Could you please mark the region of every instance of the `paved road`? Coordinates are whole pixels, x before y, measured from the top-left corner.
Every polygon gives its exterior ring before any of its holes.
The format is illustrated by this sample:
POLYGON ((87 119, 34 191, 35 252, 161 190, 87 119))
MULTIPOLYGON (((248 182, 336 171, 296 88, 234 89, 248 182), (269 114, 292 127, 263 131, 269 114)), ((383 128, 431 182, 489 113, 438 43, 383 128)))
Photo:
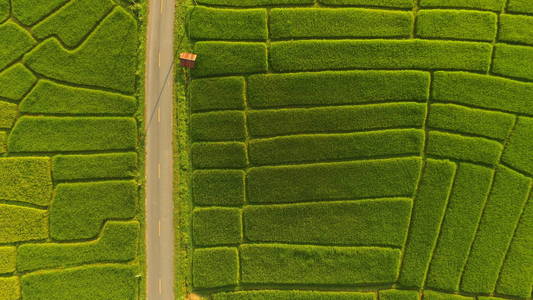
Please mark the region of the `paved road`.
POLYGON ((173 143, 173 132, 172 128, 173 108, 173 64, 175 0, 151 0, 149 4, 147 52, 146 89, 146 112, 145 117, 147 129, 146 150, 146 213, 147 273, 147 288, 148 300, 174 300, 174 240, 173 217, 173 143))

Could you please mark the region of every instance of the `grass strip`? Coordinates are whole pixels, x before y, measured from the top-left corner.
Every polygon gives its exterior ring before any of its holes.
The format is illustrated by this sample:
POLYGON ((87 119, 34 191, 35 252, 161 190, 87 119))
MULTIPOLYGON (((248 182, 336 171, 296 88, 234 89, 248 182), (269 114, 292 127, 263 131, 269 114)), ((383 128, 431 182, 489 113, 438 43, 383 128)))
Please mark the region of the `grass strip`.
POLYGON ((383 131, 339 134, 328 134, 300 135, 250 141, 248 149, 250 164, 255 165, 284 164, 289 163, 329 161, 392 156, 407 156, 420 154, 423 146, 424 134, 423 130, 409 129, 392 130, 383 131))
POLYGON ((119 94, 58 84, 48 80, 40 80, 35 87, 23 100, 20 104, 20 111, 24 113, 43 114, 114 114, 131 115, 135 113, 137 109, 137 102, 136 98, 119 94))
POLYGON ((491 44, 468 42, 421 40, 343 40, 337 41, 315 40, 299 41, 273 42, 270 49, 270 60, 272 69, 277 72, 312 71, 331 69, 351 69, 355 68, 374 69, 384 68, 391 69, 445 69, 464 70, 484 72, 488 70, 491 53, 491 44))
POLYGON ((270 33, 272 39, 322 38, 340 38, 387 37, 408 37, 412 31, 413 21, 413 16, 410 12, 405 12, 351 8, 340 8, 336 9, 324 8, 312 8, 308 9, 294 8, 273 8, 270 14, 270 33))
POLYGON ((514 43, 520 43, 527 44, 533 47, 533 37, 530 32, 533 32, 533 17, 529 16, 512 15, 506 14, 502 14, 500 17, 500 23, 498 36, 500 41, 504 41, 514 43))
POLYGON ((403 263, 398 281, 402 287, 419 288, 423 286, 424 280, 431 260, 432 252, 436 244, 439 233, 442 220, 445 214, 447 204, 454 178, 456 167, 454 163, 442 160, 427 159, 424 171, 420 181, 417 193, 413 201, 413 208, 407 241, 404 251, 403 263))
POLYGON ((138 175, 137 164, 137 154, 132 151, 127 153, 94 154, 74 155, 58 155, 53 157, 53 173, 54 180, 72 180, 118 178, 131 178, 138 175))
POLYGON ((505 167, 500 166, 496 170, 492 191, 487 200, 479 225, 461 281, 461 291, 482 294, 494 293, 495 288, 501 266, 522 212, 523 207, 527 200, 532 180, 505 167))
POLYGON ((499 140, 503 140, 507 138, 508 134, 512 127, 515 119, 512 115, 499 112, 478 109, 474 109, 454 104, 442 104, 436 103, 432 105, 429 113, 428 122, 429 127, 439 129, 449 130, 468 134, 477 135, 499 140))
POLYGON ((267 9, 249 9, 245 10, 239 9, 223 9, 209 8, 200 6, 196 6, 190 10, 189 15, 190 20, 188 25, 189 29, 190 38, 194 40, 204 40, 208 39, 217 40, 265 40, 268 38, 267 21, 267 9))
POLYGON ((280 135, 315 133, 344 132, 393 128, 422 128, 424 120, 426 106, 421 103, 393 103, 340 107, 301 108, 273 110, 253 110, 248 112, 248 127, 252 137, 264 137, 280 135), (383 118, 384 114, 388 118, 383 118))
POLYGON ((341 247, 307 246, 268 244, 261 245, 244 245, 240 246, 241 262, 241 279, 243 283, 256 284, 300 284, 345 285, 383 283, 392 283, 396 279, 399 261, 400 250, 394 249, 371 247, 341 247))
POLYGON ((429 90, 429 74, 421 71, 350 71, 346 72, 332 71, 325 72, 285 74, 262 74, 250 76, 248 80, 248 101, 251 108, 257 108, 297 106, 312 106, 342 104, 376 103, 388 101, 424 101, 428 98, 429 90), (316 86, 322 87, 317 90, 316 86))
POLYGON ((491 12, 453 10, 449 9, 444 10, 438 9, 420 10, 417 14, 416 23, 416 36, 424 38, 455 39, 464 40, 485 41, 490 42, 495 39, 497 30, 497 15, 491 12))
POLYGON ((248 200, 252 203, 282 203, 362 198, 374 197, 405 196, 412 195, 418 178, 421 162, 419 158, 404 158, 400 159, 390 159, 308 165, 283 166, 251 168, 248 174, 248 200))
POLYGON ((519 117, 516 126, 509 139, 506 147, 502 156, 502 161, 517 169, 529 174, 533 174, 533 158, 531 154, 531 150, 533 146, 533 118, 519 117))
POLYGON ((137 269, 135 266, 123 265, 96 265, 59 270, 35 272, 22 276, 22 296, 24 300, 57 299, 102 300, 113 300, 134 299, 137 295, 137 284, 138 279, 136 279, 137 269))
POLYGON ((58 117, 24 116, 19 118, 12 131, 9 137, 8 144, 8 148, 10 152, 45 152, 78 151, 117 150, 124 150, 135 149, 137 145, 137 125, 135 119, 131 118, 107 117, 58 117))
POLYGON ((17 270, 24 272, 41 269, 58 268, 63 268, 83 264, 106 262, 126 262, 135 259, 137 252, 138 242, 137 240, 140 228, 138 222, 134 221, 126 222, 109 221, 104 225, 101 236, 96 240, 87 242, 63 243, 25 244, 19 247, 17 253, 17 270))
POLYGON ((240 74, 263 72, 267 71, 267 51, 266 44, 262 43, 242 42, 220 42, 207 41, 195 43, 194 51, 198 56, 197 64, 192 71, 193 77, 240 74))
POLYGON ((503 149, 503 145, 495 141, 482 138, 463 136, 456 134, 451 134, 444 132, 430 131, 427 149, 427 154, 436 156, 456 159, 462 161, 467 161, 477 163, 488 164, 493 165, 498 163, 500 155, 503 149))
POLYGON ((385 199, 351 202, 346 203, 338 202, 321 203, 250 206, 245 207, 243 211, 244 234, 247 241, 258 242, 307 243, 321 245, 376 245, 394 247, 402 247, 407 234, 407 229, 411 208, 411 200, 406 198, 385 199))
POLYGON ((490 109, 502 110, 507 112, 533 115, 533 107, 528 99, 533 97, 533 83, 525 83, 513 80, 484 75, 461 72, 450 72, 436 71, 434 77, 432 99, 436 101, 451 102, 490 109))
POLYGON ((464 163, 460 163, 458 166, 455 180, 448 203, 444 218, 440 229, 440 233, 435 250, 434 250, 426 281, 426 286, 447 291, 458 291, 461 275, 468 256, 470 247, 474 239, 485 202, 490 190, 494 171, 488 168, 477 165, 464 163))

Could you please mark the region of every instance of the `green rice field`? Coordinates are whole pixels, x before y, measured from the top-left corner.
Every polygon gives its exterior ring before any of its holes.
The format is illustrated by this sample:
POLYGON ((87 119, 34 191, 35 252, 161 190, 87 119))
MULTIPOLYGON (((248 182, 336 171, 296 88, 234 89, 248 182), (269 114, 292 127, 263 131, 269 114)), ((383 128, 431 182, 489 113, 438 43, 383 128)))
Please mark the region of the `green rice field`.
POLYGON ((144 149, 141 129, 143 122, 143 80, 144 52, 144 5, 131 5, 124 1, 102 0, 0 0, 0 300, 113 300, 142 299, 144 290, 144 248, 143 225, 144 216, 142 182, 144 149))
POLYGON ((177 144, 178 267, 177 274, 179 298, 225 300, 472 300, 531 299, 533 280, 533 198, 532 194, 533 154, 533 0, 195 0, 187 3, 177 22, 183 25, 185 38, 178 48, 198 54, 195 69, 178 71, 177 144))

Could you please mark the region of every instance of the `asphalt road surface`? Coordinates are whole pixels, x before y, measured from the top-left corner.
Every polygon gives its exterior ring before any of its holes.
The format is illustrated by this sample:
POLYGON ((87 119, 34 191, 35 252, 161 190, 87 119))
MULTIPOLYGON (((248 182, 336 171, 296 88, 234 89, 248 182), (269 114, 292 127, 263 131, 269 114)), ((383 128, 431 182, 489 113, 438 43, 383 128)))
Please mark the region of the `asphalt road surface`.
POLYGON ((175 0, 151 0, 149 4, 147 51, 146 62, 146 93, 145 116, 147 136, 146 141, 146 204, 147 288, 148 300, 169 300, 174 299, 174 239, 173 216, 173 132, 172 128, 173 120, 173 68, 175 0))

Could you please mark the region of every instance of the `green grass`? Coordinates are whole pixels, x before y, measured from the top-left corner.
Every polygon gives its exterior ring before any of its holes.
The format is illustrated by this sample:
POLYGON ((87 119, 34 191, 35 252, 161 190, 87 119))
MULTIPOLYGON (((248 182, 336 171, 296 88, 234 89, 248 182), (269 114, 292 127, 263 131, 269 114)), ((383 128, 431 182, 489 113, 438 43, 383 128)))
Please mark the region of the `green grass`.
POLYGON ((436 244, 439 233, 441 223, 444 216, 448 200, 456 171, 456 165, 448 161, 428 159, 419 184, 419 189, 417 194, 413 201, 413 208, 410 227, 410 232, 404 250, 403 266, 400 273, 399 282, 402 286, 409 287, 422 287, 429 264, 431 260, 432 252, 436 244))
POLYGON ((531 155, 531 150, 533 146, 533 118, 522 117, 517 120, 515 129, 509 138, 509 143, 502 156, 502 161, 509 164, 511 166, 524 172, 529 175, 533 174, 533 159, 531 155))
POLYGON ((56 36, 58 38, 69 47, 74 47, 80 44, 86 35, 87 29, 96 26, 99 22, 113 7, 114 2, 109 0, 79 0, 69 2, 56 12, 32 28, 32 31, 37 38, 42 39, 52 36, 56 36))
POLYGON ((4 200, 30 203, 43 206, 48 205, 51 199, 52 186, 51 169, 50 159, 46 158, 28 157, 21 157, 19 158, 4 158, 0 159, 0 186, 3 186, 0 190, 0 199, 4 200))
POLYGON ((242 238, 242 223, 240 210, 236 208, 201 208, 193 211, 193 242, 199 246, 207 246, 231 244, 237 244, 241 242, 242 238))
POLYGON ((528 199, 528 194, 532 183, 531 179, 504 167, 499 167, 496 171, 492 190, 486 202, 476 235, 462 277, 461 290, 474 293, 489 293, 494 291, 499 274, 498 270, 503 263, 504 257, 525 204, 528 199))
POLYGON ((138 196, 136 182, 131 181, 108 181, 85 183, 65 183, 57 185, 49 211, 50 215, 50 234, 53 240, 74 240, 94 238, 98 235, 105 221, 112 219, 129 219, 135 216, 138 196))
POLYGON ((497 164, 503 147, 501 144, 495 141, 482 138, 465 136, 436 131, 431 131, 429 134, 427 150, 427 154, 441 158, 450 158, 458 160, 491 165, 497 164))
POLYGON ((462 11, 456 10, 422 10, 417 13, 416 35, 419 37, 428 38, 451 39, 467 40, 486 41, 491 41, 495 38, 497 29, 497 15, 493 13, 487 12, 462 11))
POLYGON ((298 41, 273 42, 270 49, 270 60, 272 69, 277 72, 316 71, 334 69, 338 70, 359 68, 368 69, 372 68, 379 69, 447 69, 477 71, 482 72, 488 70, 491 51, 490 46, 486 44, 467 42, 416 40, 373 40, 311 41, 302 40, 298 41))
POLYGON ((442 290, 451 291, 458 291, 462 270, 467 259, 470 246, 474 238, 484 205, 492 185, 493 175, 494 171, 488 168, 472 164, 460 163, 457 168, 455 181, 451 191, 443 221, 441 226, 439 235, 427 276, 426 286, 442 290), (470 180, 473 178, 477 179, 474 181, 470 180))
POLYGON ((319 0, 320 3, 328 5, 350 5, 373 6, 386 7, 395 8, 404 8, 406 9, 414 7, 414 2, 411 0, 319 0))
POLYGON ((219 248, 195 249, 193 255, 193 264, 196 266, 193 270, 193 286, 199 288, 208 288, 221 287, 235 285, 238 279, 239 267, 238 268, 239 261, 237 249, 233 248, 219 247, 219 248))
POLYGON ((400 72, 396 71, 355 71, 351 72, 330 72, 283 74, 264 74, 250 76, 248 82, 248 93, 250 108, 296 106, 315 106, 341 104, 352 104, 393 101, 423 101, 427 99, 429 91, 429 75, 423 72, 415 71, 400 72))
POLYGON ((12 131, 9 137, 8 144, 8 148, 10 152, 49 152, 72 151, 117 150, 127 150, 134 149, 137 145, 137 131, 135 119, 131 118, 113 118, 109 117, 105 118, 87 117, 56 117, 24 116, 19 118, 12 131))
POLYGON ((420 167, 420 160, 416 158, 404 158, 402 159, 392 159, 320 164, 251 168, 248 173, 248 200, 252 203, 281 203, 311 201, 396 196, 411 196, 414 191, 420 167))
POLYGON ((508 9, 509 11, 519 13, 533 13, 533 3, 527 0, 509 0, 508 9))
POLYGON ((0 97, 10 99, 18 102, 28 91, 34 84, 37 79, 24 65, 20 64, 16 64, 0 72, 0 97))
POLYGON ((144 173, 144 67, 147 1, 111 0, 0 0, 0 300, 60 300, 75 299, 108 300, 145 299, 144 179, 140 176, 144 173))
POLYGON ((242 10, 226 9, 214 9, 203 7, 194 7, 189 11, 190 25, 189 37, 199 40, 207 39, 228 40, 265 40, 268 38, 267 33, 267 11, 263 9, 242 10))
POLYGON ((69 0, 49 0, 45 1, 41 0, 36 1, 32 0, 13 0, 12 3, 12 8, 14 17, 22 23, 26 25, 32 25, 43 18, 54 10, 60 7, 69 0))
POLYGON ((47 77, 75 84, 110 89, 130 94, 135 93, 136 63, 136 57, 129 53, 136 53, 138 45, 136 34, 136 20, 122 8, 115 8, 112 13, 107 16, 97 28, 79 47, 71 51, 64 48, 57 39, 48 39, 33 49, 24 56, 24 63, 32 70, 47 77))
POLYGON ((261 165, 284 164, 290 163, 334 161, 379 157, 418 155, 422 150, 424 134, 421 130, 409 129, 390 130, 355 133, 327 134, 297 135, 253 140, 249 142, 248 152, 250 164, 256 166, 261 165))
POLYGON ((10 21, 0 25, 0 34, 3 38, 2 45, 3 46, 0 51, 0 70, 2 70, 7 66, 12 63, 33 47, 35 43, 35 41, 28 32, 27 32, 22 28, 14 23, 10 21))
POLYGON ((314 0, 199 0, 198 3, 205 4, 210 4, 228 6, 260 6, 281 5, 285 5, 312 4, 314 0))
POLYGON ((521 113, 533 115, 533 107, 528 99, 533 98, 533 84, 520 82, 508 79, 463 72, 435 72, 433 85, 432 100, 439 102, 449 102, 488 109, 493 109, 513 113, 521 113))
POLYGON ((468 9, 479 9, 490 10, 500 12, 504 4, 504 0, 489 0, 475 1, 453 0, 420 0, 419 5, 422 7, 450 7, 468 9))
POLYGON ((326 8, 301 9, 299 8, 276 8, 271 10, 270 17, 270 30, 272 39, 315 38, 378 37, 408 37, 412 31, 413 21, 413 14, 406 12, 400 12, 380 10, 356 9, 350 8, 333 10, 326 8))
POLYGON ((192 176, 192 197, 195 204, 200 205, 231 206, 241 205, 244 201, 245 172, 238 170, 196 170, 192 176))
POLYGON ((533 196, 530 195, 522 214, 509 248, 508 253, 503 263, 495 291, 502 294, 514 295, 523 298, 530 297, 532 291, 531 282, 533 279, 533 268, 530 262, 532 258, 531 248, 530 246, 533 241, 533 196))
POLYGON ((450 130, 454 132, 459 132, 465 134, 477 135, 483 137, 500 140, 505 140, 513 126, 514 120, 513 116, 505 113, 470 108, 453 104, 437 104, 431 104, 428 120, 428 126, 437 129, 450 130))
POLYGON ((252 137, 266 137, 280 135, 315 133, 344 132, 398 128, 420 128, 423 124, 425 113, 425 105, 411 102, 407 103, 394 103, 336 107, 304 108, 260 110, 248 112, 248 127, 252 137), (388 118, 382 118, 384 114, 388 118))
POLYGON ((16 251, 17 249, 13 246, 2 246, 4 247, 0 247, 0 274, 13 273, 16 269, 16 251))
POLYGON ((533 31, 533 18, 529 16, 511 15, 503 14, 500 18, 499 39, 503 41, 514 43, 521 43, 530 45, 533 45, 533 38, 530 33, 533 31))
POLYGON ((533 4, 528 0, 187 0, 179 7, 178 42, 177 51, 198 53, 196 69, 178 68, 176 76, 176 187, 177 297, 211 299, 259 299, 472 300, 531 299, 533 274, 531 243, 533 148, 533 54, 531 37, 533 4))
POLYGON ((247 241, 258 242, 307 243, 318 245, 378 245, 390 247, 402 247, 406 236, 411 208, 411 200, 406 198, 399 198, 395 199, 364 200, 346 203, 340 202, 301 204, 295 205, 291 204, 258 206, 249 206, 243 209, 244 235, 247 241), (313 219, 312 226, 308 221, 313 219))
POLYGON ((217 293, 212 296, 213 300, 268 300, 272 299, 283 300, 373 300, 376 298, 370 293, 339 292, 327 292, 305 291, 291 291, 269 290, 263 291, 245 291, 233 292, 217 293))
POLYGON ((137 154, 132 152, 126 153, 95 154, 89 155, 58 155, 53 157, 52 172, 54 180, 69 180, 92 179, 119 178, 132 178, 138 175, 137 158, 137 154))
POLYGON ((199 42, 195 44, 194 52, 198 55, 197 64, 191 73, 196 77, 234 74, 263 72, 267 70, 267 52, 266 45, 262 43, 248 42, 219 42, 208 41, 204 42, 199 42), (212 55, 208 53, 216 53, 216 55, 212 55))
POLYGON ((241 279, 243 283, 264 284, 322 284, 345 285, 381 283, 393 282, 396 278, 400 255, 400 251, 396 249, 373 247, 335 247, 265 244, 260 245, 244 245, 240 246, 241 262, 241 279))
POLYGON ((10 129, 12 126, 16 118, 18 113, 17 110, 17 105, 8 102, 0 101, 0 128, 5 129, 10 129))
POLYGON ((229 112, 212 112, 193 115, 191 118, 192 126, 191 136, 193 141, 244 141, 246 135, 244 126, 245 120, 245 115, 241 112, 236 112, 233 111, 229 112))
POLYGON ((0 23, 4 22, 9 16, 10 14, 10 0, 0 0, 0 23))
POLYGON ((379 293, 379 299, 386 300, 416 300, 420 299, 419 294, 417 291, 400 290, 391 289, 389 290, 380 290, 379 293))
POLYGON ((191 110, 196 112, 200 111, 232 109, 244 109, 244 86, 245 82, 243 77, 222 77, 220 78, 214 78, 200 79, 192 81, 190 86, 191 100, 191 110))
POLYGON ((79 267, 61 270, 45 271, 32 273, 22 276, 22 295, 23 299, 33 300, 60 299, 99 300, 114 300, 133 299, 136 295, 137 285, 135 277, 137 271, 135 267, 124 265, 103 265, 99 266, 93 266, 79 267))
POLYGON ((194 167, 200 169, 205 168, 210 169, 221 168, 240 168, 246 166, 245 150, 245 146, 243 143, 231 142, 223 142, 221 143, 194 143, 191 149, 192 161, 194 167))
POLYGON ((40 269, 63 268, 77 265, 103 262, 123 262, 133 260, 137 254, 137 238, 139 234, 139 225, 136 221, 124 222, 109 221, 104 225, 101 235, 97 240, 85 242, 64 243, 25 244, 18 247, 16 258, 17 262, 16 267, 19 272, 26 272, 40 269))
POLYGON ((16 300, 20 299, 20 285, 19 278, 14 276, 12 277, 1 277, 0 280, 0 297, 5 300, 16 300))
POLYGON ((494 65, 493 69, 495 73, 504 76, 528 79, 528 80, 533 81, 533 51, 532 47, 502 44, 498 44, 495 48, 494 57, 494 65))
POLYGON ((24 98, 19 107, 22 113, 41 114, 89 114, 110 115, 114 114, 125 115, 132 115, 137 109, 137 102, 134 97, 126 96, 119 94, 93 90, 58 84, 47 80, 40 80, 28 95, 24 98))
POLYGON ((0 204, 0 226, 2 230, 0 233, 0 243, 2 244, 18 242, 24 241, 41 240, 48 238, 48 225, 47 212, 44 210, 13 205, 0 204))

